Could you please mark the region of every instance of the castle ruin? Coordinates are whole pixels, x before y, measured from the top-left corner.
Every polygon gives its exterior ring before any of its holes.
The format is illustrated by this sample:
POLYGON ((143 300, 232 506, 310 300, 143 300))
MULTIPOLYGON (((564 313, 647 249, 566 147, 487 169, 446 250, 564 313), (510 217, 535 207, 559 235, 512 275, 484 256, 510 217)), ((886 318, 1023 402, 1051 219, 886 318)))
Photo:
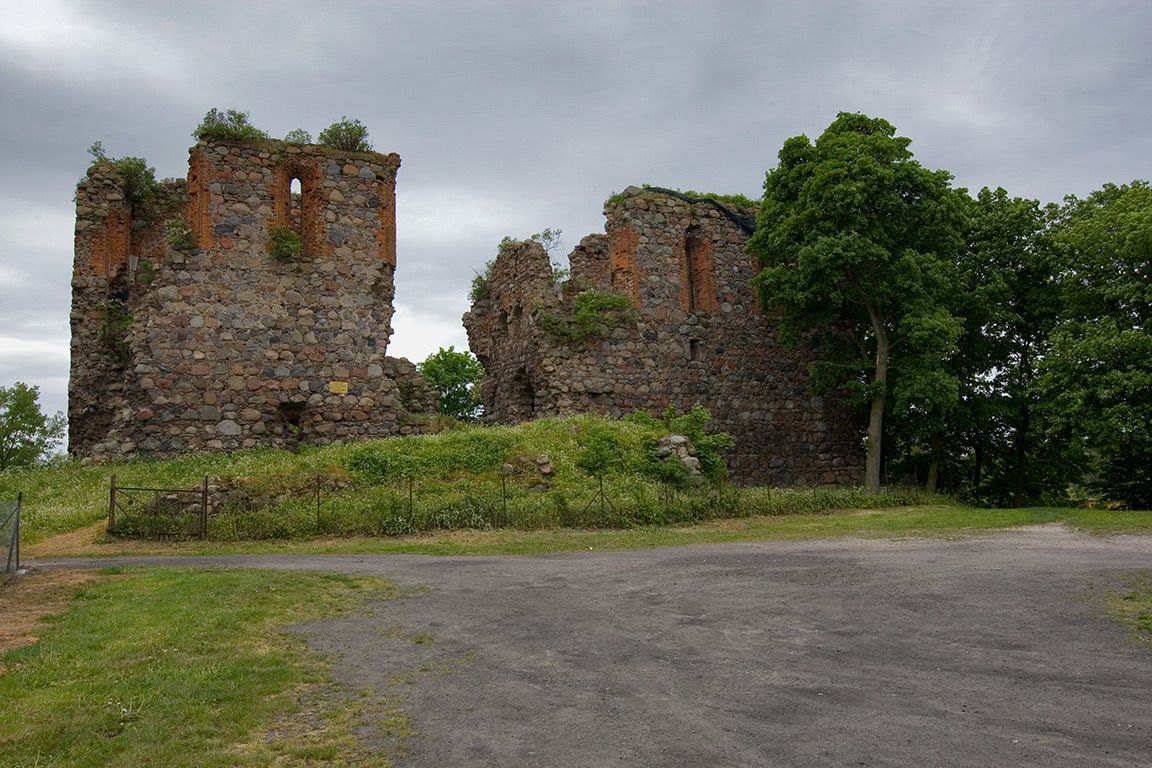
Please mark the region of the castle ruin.
POLYGON ((410 433, 420 428, 412 414, 435 411, 435 399, 407 360, 386 357, 393 312, 393 275, 396 262, 395 178, 401 159, 395 154, 355 152, 269 140, 239 142, 200 140, 190 151, 188 180, 169 180, 142 206, 125 195, 125 181, 110 164, 95 163, 77 188, 69 409, 69 449, 73 456, 103 459, 137 455, 161 457, 192 451, 319 443, 410 433), (288 258, 272 256, 276 239, 287 234, 300 246, 288 258), (173 245, 173 230, 187 241, 173 245))
POLYGON ((543 246, 530 240, 502 248, 464 320, 471 349, 486 368, 483 401, 487 417, 501 423, 588 412, 620 417, 641 409, 660 414, 669 404, 683 411, 698 402, 710 410, 717 428, 731 433, 736 445, 728 457, 732 475, 738 482, 782 485, 856 483, 862 475, 864 453, 860 434, 846 406, 833 397, 813 395, 808 375, 811 350, 784 348, 777 340, 776 319, 761 312, 751 281, 759 269, 744 248, 753 229, 754 210, 664 190, 631 187, 605 203, 606 234, 589 235, 571 252, 569 279, 558 281, 543 246), (606 317, 599 331, 586 338, 563 331, 576 325, 581 293, 587 298, 610 293, 626 297, 633 311, 606 317))

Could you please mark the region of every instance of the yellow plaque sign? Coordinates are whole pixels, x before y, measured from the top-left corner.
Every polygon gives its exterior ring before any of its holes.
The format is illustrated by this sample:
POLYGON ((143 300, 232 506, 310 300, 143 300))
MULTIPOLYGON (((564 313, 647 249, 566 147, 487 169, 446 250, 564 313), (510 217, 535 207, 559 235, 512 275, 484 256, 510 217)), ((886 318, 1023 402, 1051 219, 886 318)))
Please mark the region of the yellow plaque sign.
POLYGON ((347 381, 330 381, 328 385, 328 390, 331 394, 344 395, 348 394, 349 389, 349 385, 347 381))

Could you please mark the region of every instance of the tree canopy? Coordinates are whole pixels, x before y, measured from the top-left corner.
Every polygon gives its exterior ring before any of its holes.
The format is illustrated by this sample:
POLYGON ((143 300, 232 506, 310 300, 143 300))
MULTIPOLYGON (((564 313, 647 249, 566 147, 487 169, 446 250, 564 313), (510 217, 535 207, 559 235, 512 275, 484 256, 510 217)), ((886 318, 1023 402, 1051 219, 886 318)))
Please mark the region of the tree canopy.
POLYGON ((49 417, 42 413, 38 402, 39 392, 37 387, 16 382, 12 387, 0 387, 0 470, 32 465, 43 459, 53 447, 64 438, 66 424, 63 414, 58 413, 49 417))
POLYGON ((429 355, 418 367, 420 374, 439 394, 439 410, 441 414, 464 420, 477 420, 481 409, 480 386, 484 376, 484 368, 469 351, 456 352, 453 345, 429 355))
POLYGON ((954 353, 962 327, 943 299, 955 282, 955 255, 962 245, 964 214, 962 196, 952 189, 948 172, 926 170, 911 155, 908 138, 896 136, 894 127, 886 120, 842 112, 814 143, 802 135, 787 140, 779 154, 779 165, 767 174, 756 232, 747 246, 764 268, 755 281, 766 307, 782 311, 781 338, 793 345, 805 338, 819 346, 820 358, 815 375, 818 385, 847 387, 869 410, 866 481, 870 490, 879 491, 884 413, 891 407, 929 419, 949 409, 957 398, 957 377, 940 363, 954 353))
POLYGON ((1049 432, 1083 458, 1087 471, 1086 484, 1104 495, 1141 508, 1152 508, 1152 189, 1146 181, 1123 186, 1109 185, 1082 200, 1070 196, 1060 213, 1053 236, 1060 264, 1059 282, 1063 300, 1058 322, 1052 334, 1050 354, 1041 362, 1038 392, 1050 422, 1049 432))

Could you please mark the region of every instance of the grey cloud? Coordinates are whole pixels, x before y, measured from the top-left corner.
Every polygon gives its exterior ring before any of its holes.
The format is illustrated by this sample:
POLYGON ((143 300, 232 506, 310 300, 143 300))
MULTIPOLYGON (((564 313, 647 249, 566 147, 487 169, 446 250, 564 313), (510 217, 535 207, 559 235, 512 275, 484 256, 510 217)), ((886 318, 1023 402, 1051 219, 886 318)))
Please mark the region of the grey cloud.
MULTIPOLYGON (((602 226, 601 201, 630 184, 644 183, 756 195, 784 139, 800 133, 816 136, 840 110, 860 110, 892 120, 926 166, 949 169, 968 188, 1003 185, 1013 193, 1055 201, 1066 193, 1085 194, 1105 182, 1152 176, 1149 125, 1152 114, 1152 6, 1146 3, 860 2, 818 3, 712 2, 426 3, 202 2, 182 3, 87 1, 64 3, 66 21, 44 40, 0 46, 0 168, 0 337, 65 341, 71 256, 71 189, 87 163, 86 147, 99 138, 114 155, 144 155, 164 176, 184 176, 191 129, 210 106, 247 108, 256 124, 279 136, 298 126, 315 133, 343 114, 364 120, 378 149, 400 153, 398 319, 392 346, 420 359, 440 343, 462 345, 459 323, 473 270, 492 257, 499 237, 561 227, 568 248, 602 226)), ((0 376, 57 382, 66 376, 66 351, 42 362, 0 350, 0 376)), ((0 2, 14 30, 44 11, 37 4, 0 2)))

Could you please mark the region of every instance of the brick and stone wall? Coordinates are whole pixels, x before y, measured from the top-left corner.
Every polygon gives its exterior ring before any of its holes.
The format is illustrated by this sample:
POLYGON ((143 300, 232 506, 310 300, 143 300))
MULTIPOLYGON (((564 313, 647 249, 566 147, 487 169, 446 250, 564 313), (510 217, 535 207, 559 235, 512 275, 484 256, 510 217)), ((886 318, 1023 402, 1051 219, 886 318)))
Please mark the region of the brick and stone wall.
POLYGON ((570 256, 571 278, 555 286, 548 256, 540 245, 529 240, 504 249, 493 264, 485 296, 463 317, 471 347, 488 372, 482 395, 487 415, 496 422, 511 423, 537 417, 591 412, 620 417, 642 408, 659 414, 669 403, 683 410, 698 402, 712 411, 716 428, 732 433, 736 446, 728 457, 733 477, 739 481, 782 485, 860 483, 864 454, 859 430, 845 407, 832 398, 813 395, 807 373, 811 352, 779 345, 774 319, 761 313, 750 282, 759 269, 745 250, 749 233, 719 206, 708 202, 692 203, 661 191, 631 187, 606 203, 606 234, 585 237, 570 256), (581 291, 590 288, 627 295, 637 316, 585 342, 561 339, 542 328, 541 318, 565 315, 581 291))
POLYGON ((165 182, 153 201, 136 209, 125 199, 122 180, 109 165, 96 165, 78 187, 72 314, 72 365, 69 392, 70 452, 79 457, 164 456, 190 451, 317 443, 407 433, 419 428, 414 414, 435 410, 434 399, 408 361, 386 357, 393 312, 395 252, 395 176, 401 161, 396 154, 357 153, 271 141, 236 143, 202 140, 190 150, 189 180, 165 182), (278 260, 268 252, 273 227, 285 227, 300 235, 304 251, 298 259, 278 260), (183 218, 191 230, 191 247, 177 251, 164 242, 164 222, 183 218))

